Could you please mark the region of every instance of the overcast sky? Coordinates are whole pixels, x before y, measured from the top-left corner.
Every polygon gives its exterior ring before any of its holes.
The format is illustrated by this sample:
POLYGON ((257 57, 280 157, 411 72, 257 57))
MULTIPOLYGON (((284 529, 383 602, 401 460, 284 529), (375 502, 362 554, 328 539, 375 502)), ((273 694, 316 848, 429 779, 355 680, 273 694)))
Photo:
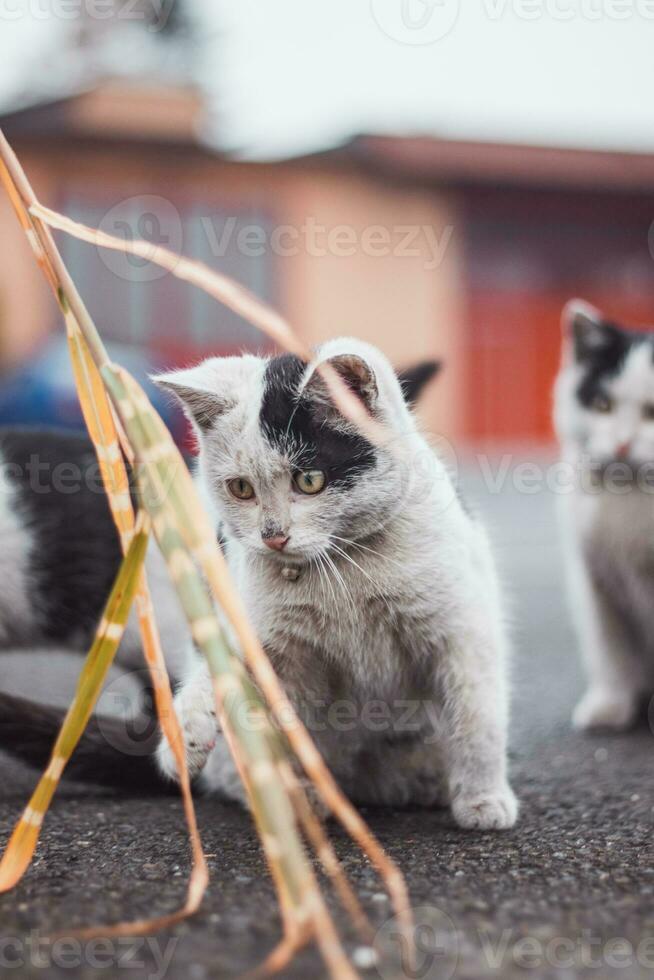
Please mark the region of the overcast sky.
MULTIPOLYGON (((66 25, 51 18, 40 20, 28 15, 26 10, 25 16, 5 19, 0 16, 0 107, 4 109, 27 97, 32 76, 50 77, 53 66, 50 61, 67 30, 66 25)), ((68 69, 62 69, 62 75, 68 74, 68 69)))
MULTIPOLYGON (((359 0, 185 0, 193 4, 208 39, 192 68, 212 95, 211 133, 218 142, 249 157, 276 157, 317 150, 361 132, 425 132, 451 137, 654 150, 654 0, 464 0, 359 0)), ((71 26, 56 17, 42 15, 48 0, 21 0, 24 14, 7 18, 3 11, 17 9, 17 0, 0 0, 0 104, 6 105, 23 94, 31 79, 61 92, 74 83, 72 64, 63 57, 62 39, 71 26)))

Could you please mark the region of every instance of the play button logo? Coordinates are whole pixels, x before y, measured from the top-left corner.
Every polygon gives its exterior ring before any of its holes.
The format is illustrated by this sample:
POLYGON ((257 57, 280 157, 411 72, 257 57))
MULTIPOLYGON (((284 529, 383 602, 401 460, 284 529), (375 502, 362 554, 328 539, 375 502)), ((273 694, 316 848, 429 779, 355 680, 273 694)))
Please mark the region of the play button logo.
POLYGON ((434 43, 449 34, 455 25, 459 14, 460 0, 371 0, 371 12, 377 24, 388 37, 400 43, 411 45, 426 45, 434 43))

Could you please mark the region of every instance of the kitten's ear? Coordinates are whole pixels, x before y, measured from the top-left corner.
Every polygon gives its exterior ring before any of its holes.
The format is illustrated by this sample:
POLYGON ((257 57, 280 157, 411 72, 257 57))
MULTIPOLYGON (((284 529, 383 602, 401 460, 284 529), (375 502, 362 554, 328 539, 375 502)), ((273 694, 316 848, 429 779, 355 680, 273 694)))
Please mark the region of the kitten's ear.
MULTIPOLYGON (((369 410, 373 409, 378 396, 377 382, 373 371, 369 364, 362 358, 355 354, 344 353, 328 358, 327 363, 334 368, 348 387, 364 404, 369 410)), ((333 403, 327 387, 322 377, 315 369, 305 384, 302 395, 324 410, 326 415, 340 415, 333 403)))
POLYGON ((405 400, 412 407, 418 400, 427 384, 441 372, 443 365, 442 361, 433 360, 420 362, 397 373, 400 382, 405 400))
POLYGON ((192 368, 179 370, 151 376, 151 380, 161 388, 172 393, 179 399, 185 412, 191 421, 203 432, 210 430, 218 417, 235 403, 225 389, 225 380, 220 377, 221 373, 217 364, 220 359, 209 359, 192 368))
POLYGON ((576 360, 582 362, 612 348, 620 338, 620 329, 605 318, 601 312, 591 305, 579 299, 575 299, 568 302, 563 310, 562 321, 564 336, 569 337, 572 342, 572 351, 576 360))

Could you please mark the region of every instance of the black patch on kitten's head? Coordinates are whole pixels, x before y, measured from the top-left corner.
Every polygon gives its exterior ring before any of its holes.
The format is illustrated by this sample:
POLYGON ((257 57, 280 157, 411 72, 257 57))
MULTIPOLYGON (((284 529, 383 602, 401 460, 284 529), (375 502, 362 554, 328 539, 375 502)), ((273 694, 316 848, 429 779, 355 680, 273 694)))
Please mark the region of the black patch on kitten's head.
POLYGON ((625 329, 603 317, 600 312, 584 304, 577 305, 569 304, 564 315, 564 325, 572 338, 574 359, 584 370, 576 392, 579 402, 586 407, 590 406, 597 395, 603 393, 605 382, 620 373, 624 365, 627 355, 635 343, 639 342, 645 337, 642 333, 625 329))
POLYGON ((603 391, 605 381, 619 374, 622 369, 628 353, 636 339, 621 331, 612 324, 606 324, 606 343, 597 349, 585 351, 577 359, 585 368, 584 374, 577 389, 577 397, 583 406, 589 406, 597 395, 603 391))
POLYGON ((376 455, 373 446, 360 434, 332 425, 306 389, 300 394, 300 388, 307 364, 295 355, 285 354, 271 359, 267 365, 264 378, 264 389, 259 418, 261 428, 267 441, 282 453, 289 453, 298 469, 319 469, 325 472, 329 484, 348 489, 354 485, 358 476, 375 465, 376 455))

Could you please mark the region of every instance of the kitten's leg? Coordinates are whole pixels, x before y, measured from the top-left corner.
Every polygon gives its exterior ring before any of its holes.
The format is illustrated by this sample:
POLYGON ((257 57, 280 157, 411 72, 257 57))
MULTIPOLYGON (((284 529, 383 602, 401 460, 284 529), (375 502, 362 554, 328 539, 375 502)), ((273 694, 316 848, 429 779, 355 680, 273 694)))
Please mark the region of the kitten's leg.
POLYGON ((470 829, 508 829, 515 823, 518 809, 516 798, 508 783, 506 769, 507 722, 507 697, 501 642, 490 622, 487 629, 470 630, 451 644, 439 673, 442 701, 442 711, 440 731, 444 752, 448 790, 453 815, 459 826, 470 829))
MULTIPOLYGON (((197 778, 201 788, 247 806, 246 793, 225 739, 218 725, 212 679, 206 662, 194 654, 192 671, 173 700, 183 733, 189 774, 192 780, 197 778)), ((163 775, 175 781, 178 777, 174 756, 165 735, 160 741, 157 751, 157 763, 163 775)))
MULTIPOLYGON (((182 730, 190 779, 195 778, 204 768, 218 738, 218 730, 212 681, 206 663, 196 658, 192 671, 174 698, 174 705, 182 730)), ((177 780, 177 770, 173 752, 167 738, 163 735, 157 750, 157 763, 162 774, 170 779, 177 780)))
POLYGON ((596 586, 580 558, 574 577, 573 595, 577 625, 589 680, 588 689, 573 711, 573 724, 579 730, 610 729, 617 731, 624 730, 632 725, 636 717, 641 695, 648 690, 643 668, 635 654, 623 620, 613 608, 608 599, 596 586))
POLYGON ((209 754, 199 779, 199 784, 202 790, 248 807, 247 795, 225 738, 222 732, 218 731, 215 744, 209 754))

